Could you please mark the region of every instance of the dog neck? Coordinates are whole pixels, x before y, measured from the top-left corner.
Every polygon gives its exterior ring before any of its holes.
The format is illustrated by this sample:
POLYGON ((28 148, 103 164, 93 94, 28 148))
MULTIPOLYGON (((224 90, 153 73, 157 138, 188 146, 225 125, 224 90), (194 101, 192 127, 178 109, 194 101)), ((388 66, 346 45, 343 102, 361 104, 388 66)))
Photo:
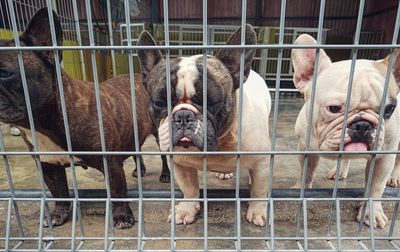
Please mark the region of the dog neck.
MULTIPOLYGON (((52 140, 62 145, 60 142, 64 142, 65 138, 65 130, 63 113, 60 92, 56 74, 54 72, 53 83, 53 87, 54 93, 44 106, 34 112, 34 121, 36 130, 44 134, 52 136, 52 140)), ((87 82, 76 80, 71 77, 63 70, 61 70, 63 93, 65 103, 66 113, 68 116, 69 125, 79 125, 80 123, 84 123, 85 118, 76 115, 76 111, 86 110, 89 105, 88 94, 93 91, 90 90, 91 84, 87 82)), ((29 128, 29 122, 25 122, 23 127, 29 128)))

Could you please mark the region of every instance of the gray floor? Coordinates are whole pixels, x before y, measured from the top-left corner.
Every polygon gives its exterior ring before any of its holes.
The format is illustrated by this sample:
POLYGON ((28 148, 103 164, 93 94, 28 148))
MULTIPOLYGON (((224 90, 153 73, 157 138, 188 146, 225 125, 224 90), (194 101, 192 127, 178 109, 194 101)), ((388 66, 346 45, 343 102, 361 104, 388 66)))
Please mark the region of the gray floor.
MULTIPOLYGON (((166 237, 166 240, 150 240, 146 242, 144 249, 170 249, 171 226, 166 221, 171 204, 167 202, 144 202, 144 224, 146 237, 166 237)), ((294 122, 302 104, 302 98, 288 95, 280 97, 276 137, 278 150, 296 150, 297 143, 294 134, 294 122)), ((276 239, 273 244, 275 249, 297 249, 296 241, 287 237, 296 237, 296 224, 295 220, 297 203, 293 202, 274 202, 274 213, 273 234, 276 239)), ((329 245, 325 240, 315 241, 316 237, 327 236, 330 204, 316 202, 307 204, 307 235, 309 247, 317 250, 330 249, 329 245)), ((209 202, 208 207, 208 236, 229 237, 235 236, 235 203, 209 202)), ((89 249, 102 249, 104 233, 104 204, 84 203, 82 207, 85 236, 95 236, 100 238, 96 241, 85 241, 83 248, 89 249)), ((9 160, 15 189, 25 189, 40 188, 39 181, 34 162, 30 156, 10 156, 9 160)), ((369 228, 364 227, 361 234, 357 234, 357 224, 354 220, 357 210, 358 203, 350 202, 342 205, 340 213, 340 221, 334 223, 331 236, 336 237, 338 229, 336 224, 340 224, 339 232, 341 236, 361 237, 367 247, 371 248, 372 244, 369 239, 371 233, 369 228)), ((287 189, 292 186, 299 175, 296 156, 276 156, 273 171, 273 188, 287 189)), ((25 236, 38 237, 38 229, 40 209, 39 204, 31 202, 19 202, 25 236)), ((144 156, 145 162, 148 169, 147 176, 143 178, 143 189, 169 189, 171 185, 158 183, 158 178, 161 168, 161 158, 154 156, 144 156)), ((78 189, 105 188, 103 175, 90 167, 88 170, 78 169, 78 189)), ((339 188, 362 188, 364 184, 364 169, 365 161, 361 160, 352 163, 348 179, 339 182, 339 188)), ((241 237, 255 237, 270 236, 271 227, 265 228, 259 228, 247 223, 245 219, 245 212, 246 202, 241 205, 241 237)), ((200 238, 204 236, 203 207, 201 213, 195 224, 187 226, 178 226, 175 233, 179 237, 195 237, 200 238)), ((334 182, 327 179, 327 173, 334 165, 334 161, 322 160, 316 175, 315 188, 332 188, 334 182)), ((235 179, 221 181, 211 172, 208 176, 208 189, 235 188, 235 179)), ((4 132, 6 148, 10 151, 26 150, 21 138, 12 136, 8 132, 4 132)), ((234 239, 209 239, 209 249, 235 249, 234 239)), ((242 239, 242 249, 258 249, 267 248, 273 243, 262 240, 257 241, 242 239)), ((0 202, 0 238, 6 237, 7 209, 7 202, 0 202)), ((132 159, 128 159, 124 165, 129 189, 137 189, 137 180, 131 176, 134 164, 132 159)), ((185 249, 203 249, 203 240, 179 240, 176 248, 185 249)), ((71 221, 63 226, 55 228, 55 236, 71 237, 71 221)), ((116 240, 114 248, 119 249, 132 249, 137 247, 136 240, 122 241, 116 240)), ((341 245, 343 249, 362 249, 361 245, 355 240, 341 239, 341 245)), ((137 222, 131 230, 117 230, 114 235, 132 237, 137 236, 137 222)), ((0 190, 8 190, 8 186, 4 166, 0 168, 0 190)), ((158 150, 153 138, 149 138, 141 150, 148 151, 158 150)), ((375 246, 385 251, 393 248, 387 240, 376 240, 375 246)), ((54 242, 52 248, 69 249, 71 240, 54 242)), ((242 171, 240 182, 240 188, 248 188, 248 181, 246 171, 242 171)), ((388 235, 389 228, 373 230, 374 237, 384 237, 388 235)), ((11 225, 11 237, 18 237, 17 227, 13 215, 11 225)), ((388 215, 392 219, 393 204, 388 203, 384 206, 388 215)), ((26 242, 21 246, 28 249, 37 247, 37 242, 26 242)), ((131 204, 136 220, 138 214, 136 202, 131 204)), ((396 222, 393 236, 399 239, 399 228, 396 222)), ((304 226, 302 220, 301 224, 300 237, 304 235, 304 226)), ((79 222, 77 222, 76 234, 80 237, 79 222)), ((337 240, 333 239, 331 245, 338 247, 337 240)), ((0 239, 0 248, 4 245, 0 239)), ((71 188, 73 181, 69 178, 71 188)), ((67 175, 71 178, 70 169, 67 175)), ((49 230, 44 230, 46 236, 49 230)), ((0 161, 1 167, 4 162, 0 161)))

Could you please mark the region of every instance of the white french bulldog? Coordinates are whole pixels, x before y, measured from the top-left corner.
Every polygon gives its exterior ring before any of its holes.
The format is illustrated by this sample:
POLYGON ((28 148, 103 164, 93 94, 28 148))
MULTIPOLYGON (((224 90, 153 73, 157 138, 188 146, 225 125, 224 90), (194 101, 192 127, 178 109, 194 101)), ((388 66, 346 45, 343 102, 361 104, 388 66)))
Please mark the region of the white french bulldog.
MULTIPOLYGON (((393 73, 390 77, 388 96, 382 101, 383 92, 388 63, 388 59, 379 61, 365 60, 357 60, 356 63, 346 129, 344 151, 364 151, 371 150, 375 142, 378 141, 377 150, 397 150, 400 138, 400 131, 397 126, 400 119, 400 109, 396 107, 397 101, 400 66, 399 56, 396 54, 393 73), (380 135, 376 134, 380 107, 383 102, 385 105, 384 118, 380 135)), ((320 49, 318 69, 317 73, 315 99, 311 133, 310 150, 318 150, 335 151, 339 149, 343 124, 346 98, 349 80, 351 60, 332 63, 324 51, 320 49)), ((305 103, 298 116, 295 127, 295 132, 299 141, 299 150, 304 150, 305 146, 309 112, 312 81, 316 56, 315 49, 292 49, 292 58, 294 69, 294 75, 293 80, 296 87, 305 96, 305 103)), ((389 155, 377 155, 370 193, 369 197, 378 198, 382 196, 387 181, 395 163, 395 154, 389 155)), ((366 206, 364 224, 383 228, 388 222, 388 218, 384 213, 380 202, 374 201, 373 206, 373 223, 370 223, 370 208, 366 206)), ((311 188, 320 155, 309 155, 306 179, 306 187, 311 188)), ((311 36, 304 34, 295 41, 295 45, 315 45, 316 41, 311 36)), ((344 159, 364 158, 368 160, 366 171, 367 175, 371 155, 365 154, 361 155, 344 155, 344 159)), ((299 156, 299 163, 302 171, 304 156, 299 156)), ((337 159, 335 155, 326 155, 325 158, 337 159)), ((361 220, 362 206, 356 219, 361 220)), ((300 187, 301 175, 299 180, 294 187, 300 187)))
MULTIPOLYGON (((170 67, 172 112, 172 118, 167 117, 166 64, 160 50, 139 50, 138 53, 142 68, 143 81, 151 97, 150 111, 156 124, 159 128, 160 146, 162 150, 169 150, 169 139, 172 138, 173 151, 200 151, 204 150, 203 133, 203 55, 171 59, 170 67), (169 135, 168 122, 172 123, 172 136, 169 135)), ((236 151, 238 146, 239 102, 240 57, 241 49, 219 49, 214 56, 207 57, 207 80, 208 84, 207 97, 207 151, 236 151)), ((245 60, 244 69, 242 128, 242 143, 239 149, 247 151, 265 151, 270 150, 270 141, 268 127, 268 121, 271 105, 271 100, 268 88, 264 80, 250 68, 256 50, 245 50, 244 54, 245 60)), ((203 155, 173 155, 175 178, 185 198, 199 199, 199 184, 197 170, 203 170, 203 155)), ((267 189, 269 156, 255 155, 243 155, 240 159, 241 167, 249 170, 251 181, 250 192, 252 198, 267 197, 267 189)), ((237 155, 208 155, 208 170, 227 174, 236 171, 237 155)), ((176 207, 176 224, 189 224, 193 222, 197 213, 200 209, 200 202, 180 202, 176 207)), ((260 226, 264 226, 266 222, 266 202, 251 201, 249 205, 246 217, 248 221, 260 226)), ((251 25, 246 25, 245 38, 245 44, 256 44, 256 35, 251 25)), ((144 31, 140 36, 138 45, 157 45, 148 32, 144 31)), ((240 45, 241 30, 238 29, 228 40, 227 45, 240 45)), ((170 215, 169 220, 174 217, 170 215)))

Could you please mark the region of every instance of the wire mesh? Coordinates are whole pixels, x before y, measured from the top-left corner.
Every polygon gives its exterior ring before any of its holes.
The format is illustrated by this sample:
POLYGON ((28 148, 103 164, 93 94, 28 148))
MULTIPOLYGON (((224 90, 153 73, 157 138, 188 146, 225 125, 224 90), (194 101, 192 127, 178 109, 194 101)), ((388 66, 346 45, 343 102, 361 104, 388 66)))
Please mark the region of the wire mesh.
MULTIPOLYGON (((201 0, 202 24, 170 24, 169 8, 178 2, 170 0, 148 1, 162 8, 162 23, 149 25, 132 17, 139 7, 141 1, 125 0, 118 4, 112 1, 85 1, 67 0, 25 1, 9 0, 0 3, 0 39, 10 40, 11 46, 0 43, 0 53, 15 56, 14 62, 27 115, 22 132, 26 142, 30 142, 29 151, 15 147, 19 143, 3 129, 0 133, 0 154, 3 160, 0 197, 0 251, 264 251, 400 251, 400 235, 397 221, 400 189, 388 188, 380 194, 376 192, 377 169, 381 169, 383 157, 399 155, 398 143, 392 148, 381 149, 377 140, 368 151, 345 151, 347 131, 341 130, 339 150, 321 150, 313 148, 314 126, 317 119, 318 83, 324 50, 351 49, 341 127, 346 128, 352 115, 353 85, 359 58, 378 59, 384 50, 389 51, 381 91, 378 98, 376 136, 385 131, 388 118, 384 117, 393 79, 392 69, 396 69, 400 12, 397 3, 391 43, 383 44, 384 33, 380 31, 362 31, 367 9, 365 0, 359 1, 353 42, 345 44, 329 44, 329 29, 323 28, 326 15, 332 8, 331 1, 314 1, 319 9, 317 28, 303 27, 286 27, 288 6, 294 1, 282 0, 279 4, 279 26, 255 26, 259 44, 246 45, 246 24, 249 18, 248 1, 240 0, 239 26, 209 24, 210 1, 201 0), (168 149, 159 151, 157 144, 142 151, 140 114, 149 109, 150 104, 140 108, 138 101, 142 94, 137 87, 142 84, 135 76, 147 66, 139 66, 138 55, 140 51, 154 52, 155 49, 162 51, 165 75, 166 118, 174 118, 176 74, 176 58, 200 54, 202 66, 196 69, 204 76, 211 76, 213 60, 209 56, 221 49, 239 49, 240 56, 238 64, 238 119, 235 149, 208 150, 207 128, 212 122, 207 119, 215 104, 210 103, 208 91, 214 80, 204 77, 198 85, 202 95, 199 99, 202 107, 203 135, 204 148, 199 151, 174 151, 172 136, 168 140, 168 149), (254 151, 243 148, 248 132, 243 130, 246 95, 245 91, 246 51, 257 49, 251 66, 266 81, 273 80, 273 103, 269 120, 271 145, 266 149, 254 151), (31 86, 35 86, 27 56, 31 53, 54 58, 54 65, 46 70, 52 71, 52 83, 60 110, 59 132, 63 136, 64 148, 54 149, 43 148, 42 135, 50 133, 41 128, 41 118, 36 106, 40 96, 31 86), (307 108, 304 145, 297 149, 297 139, 285 136, 293 133, 295 118, 304 102, 302 98, 291 96, 288 100, 282 83, 296 77, 291 55, 292 49, 309 49, 315 53, 310 80, 311 85, 307 108), (123 71, 129 79, 129 89, 123 90, 121 86, 115 86, 115 90, 129 94, 129 114, 116 113, 115 123, 126 119, 123 115, 132 119, 131 128, 116 129, 123 141, 132 143, 132 148, 116 150, 111 147, 106 131, 109 126, 108 115, 113 108, 104 90, 102 81, 108 78, 119 76, 123 71), (85 126, 75 124, 80 111, 70 112, 71 81, 82 85, 91 85, 93 102, 91 113, 96 114, 96 120, 86 124, 96 124, 97 132, 82 131, 90 137, 80 136, 87 142, 98 137, 97 149, 75 149, 77 128, 85 126), (197 198, 184 197, 174 175, 181 172, 176 156, 201 157, 200 172, 201 189, 197 198), (268 157, 268 194, 262 197, 251 197, 244 162, 250 158, 268 157), (50 157, 66 157, 62 169, 70 166, 68 177, 71 189, 56 197, 49 192, 49 167, 43 160, 50 157), (47 17, 51 41, 47 44, 29 44, 21 34, 29 27, 29 21, 41 7, 47 7, 47 17), (364 154, 368 155, 365 190, 359 180, 354 186, 343 185, 339 175, 346 165, 341 161, 364 154), (324 179, 316 189, 309 188, 308 168, 316 157, 334 157, 334 181, 328 184, 324 179), (144 175, 142 156, 154 166, 154 158, 167 154, 171 178, 167 185, 156 184, 144 175), (115 181, 125 186, 125 181, 117 181, 114 173, 115 159, 133 157, 137 178, 129 178, 126 198, 115 192, 115 181), (226 184, 215 178, 209 168, 215 156, 233 156, 235 178, 226 184), (192 226, 178 224, 176 203, 201 203, 203 209, 192 226), (246 204, 265 203, 265 226, 258 227, 246 221, 246 204), (365 227, 364 222, 375 223, 375 205, 384 202, 384 210, 389 217, 386 228, 365 227), (118 206, 127 206, 136 220, 131 228, 118 229, 118 206), (141 31, 150 28, 159 45, 137 45, 141 31), (68 206, 70 212, 64 223, 57 223, 53 210, 61 205, 68 206), (316 37, 316 45, 297 45, 293 43, 303 32, 316 37), (104 179, 80 160, 101 157, 99 169, 104 175, 104 179), (37 170, 23 180, 19 165, 32 157, 34 162, 27 164, 37 170), (300 188, 292 189, 278 177, 286 174, 285 179, 300 176, 300 188), (236 45, 224 45, 229 36, 240 27, 240 42, 236 45), (57 12, 63 33, 64 43, 60 44, 58 38, 55 14, 57 12), (122 7, 123 19, 116 18, 112 5, 122 7), (354 221, 357 205, 361 207, 358 223, 354 221), (300 168, 290 164, 289 159, 300 160, 300 168), (96 184, 81 178, 84 171, 96 184), (281 119, 289 111, 288 106, 291 110, 286 123, 281 119), (21 186, 21 181, 37 180, 21 186), (133 131, 132 136, 124 134, 133 131)), ((5 95, 1 78, 6 78, 5 65, 0 62, 0 99, 5 95)), ((173 120, 168 120, 167 127, 168 135, 173 136, 173 120)), ((395 166, 394 157, 389 166, 395 166)), ((86 95, 83 91, 76 99, 86 95)))

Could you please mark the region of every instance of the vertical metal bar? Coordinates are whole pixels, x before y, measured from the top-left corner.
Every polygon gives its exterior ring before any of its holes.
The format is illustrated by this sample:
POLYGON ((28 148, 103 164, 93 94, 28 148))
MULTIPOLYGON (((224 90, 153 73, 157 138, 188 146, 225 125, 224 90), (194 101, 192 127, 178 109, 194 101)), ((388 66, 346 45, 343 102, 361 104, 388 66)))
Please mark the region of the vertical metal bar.
MULTIPOLYGON (((74 251, 75 249, 76 233, 75 231, 76 227, 77 209, 78 205, 78 201, 76 197, 73 200, 72 205, 73 209, 71 219, 72 217, 72 229, 71 246, 71 251, 74 251)), ((83 224, 84 223, 80 223, 81 227, 83 224)), ((81 236, 83 236, 82 233, 81 236)), ((80 219, 81 221, 81 218, 80 219)))
MULTIPOLYGON (((6 24, 5 16, 3 10, 4 9, 0 7, 0 11, 2 23, 4 24, 4 28, 7 29, 6 24)), ((6 2, 4 2, 4 5, 6 9, 7 7, 6 2)))
POLYGON ((26 21, 30 20, 29 19, 28 14, 27 16, 28 11, 26 6, 25 3, 20 2, 20 11, 22 12, 21 15, 22 20, 21 21, 23 29, 24 31, 26 28, 26 21))
POLYGON ((8 1, 6 2, 5 3, 5 10, 7 14, 8 21, 8 25, 10 26, 7 28, 12 30, 13 28, 12 29, 11 17, 9 9, 10 11, 10 9, 8 1))
MULTIPOLYGON (((102 112, 101 103, 101 99, 97 68, 97 64, 96 59, 95 50, 91 50, 91 59, 92 63, 94 84, 96 101, 96 105, 98 117, 99 131, 100 135, 101 147, 102 152, 106 151, 106 146, 104 132, 102 112)), ((90 0, 86 0, 86 11, 88 24, 89 42, 91 46, 95 45, 94 40, 93 28, 91 12, 91 7, 90 0)), ((108 205, 111 197, 109 175, 108 164, 107 159, 105 155, 103 155, 103 164, 105 180, 107 195, 108 205)), ((112 212, 105 216, 105 226, 104 249, 107 250, 108 246, 108 235, 109 223, 110 217, 112 220, 112 212)), ((114 227, 112 224, 112 233, 114 237, 114 227)))
MULTIPOLYGON (((68 31, 64 30, 63 24, 67 23, 66 17, 64 16, 66 12, 65 9, 65 5, 64 1, 59 2, 58 9, 56 5, 58 3, 51 0, 50 3, 51 4, 52 1, 54 4, 55 5, 49 5, 49 1, 47 0, 47 4, 48 6, 52 6, 52 9, 57 12, 61 23, 61 25, 63 29, 63 35, 66 40, 70 40, 69 33, 68 31)), ((68 28, 68 23, 67 26, 68 28)))
POLYGON ((65 15, 68 22, 70 29, 70 33, 69 31, 70 37, 70 38, 72 41, 76 39, 75 38, 74 34, 76 35, 75 25, 75 21, 73 17, 74 16, 73 13, 72 2, 74 1, 72 1, 68 3, 70 4, 66 4, 66 11, 65 15))
MULTIPOLYGON (((168 115, 169 121, 168 119, 169 137, 169 152, 173 152, 172 139, 172 113, 171 90, 170 67, 170 49, 166 49, 165 53, 166 67, 166 74, 167 96, 167 105, 168 115)), ((175 251, 176 242, 175 244, 176 230, 175 207, 175 192, 174 171, 173 156, 169 154, 170 177, 171 205, 171 216, 172 214, 171 223, 171 240, 170 249, 175 251)), ((163 0, 164 32, 164 36, 165 46, 169 46, 169 27, 168 0, 163 0)))
POLYGON ((104 235, 104 250, 107 251, 108 249, 108 245, 109 227, 109 222, 113 223, 112 220, 112 210, 110 210, 112 204, 110 200, 110 197, 107 197, 106 204, 105 220, 104 235))
MULTIPOLYGON (((208 172, 208 168, 207 166, 208 162, 207 155, 203 155, 203 198, 204 222, 203 230, 204 230, 203 234, 204 238, 203 248, 206 252, 208 249, 208 202, 207 198, 208 198, 207 192, 208 184, 208 178, 207 176, 208 172)), ((203 54, 203 133, 204 151, 208 150, 207 145, 208 147, 207 136, 207 122, 208 124, 207 116, 208 108, 207 103, 208 91, 207 68, 207 55, 208 51, 204 49, 203 54)), ((208 23, 207 16, 207 0, 203 0, 202 4, 203 20, 203 45, 207 45, 208 41, 207 24, 208 23)))
MULTIPOLYGON (((277 66, 275 87, 274 98, 274 111, 272 125, 272 129, 271 150, 275 152, 276 146, 276 127, 278 119, 279 104, 280 92, 281 72, 283 52, 283 49, 278 49, 278 61, 277 66)), ((284 31, 286 8, 286 0, 282 0, 281 5, 280 19, 279 32, 279 45, 282 45, 284 41, 284 31)), ((274 162, 275 155, 271 155, 270 158, 269 171, 268 194, 268 198, 272 197, 273 180, 273 176, 274 162)), ((270 228, 270 233, 273 234, 273 230, 272 224, 270 228)), ((267 221, 269 218, 268 207, 267 209, 267 221)), ((266 57, 264 60, 267 61, 266 57)), ((270 242, 273 244, 273 241, 270 242)), ((268 224, 267 229, 268 231, 268 224)), ((262 77, 265 78, 265 76, 262 77)))
POLYGON ((302 199, 303 211, 303 229, 304 235, 303 233, 304 239, 304 250, 307 251, 308 249, 308 223, 307 202, 306 198, 304 198, 302 199))
MULTIPOLYGON (((77 0, 72 0, 72 4, 74 16, 75 24, 76 35, 77 41, 79 46, 82 46, 81 32, 80 28, 78 12, 77 7, 77 0)), ((84 59, 84 54, 83 50, 79 50, 80 55, 80 59, 82 75, 83 80, 86 81, 86 75, 84 59)))
POLYGON ((11 229, 11 220, 12 202, 15 200, 12 198, 11 197, 8 201, 7 214, 6 231, 5 237, 5 241, 4 248, 6 252, 9 248, 10 239, 11 229))
POLYGON ((35 8, 34 7, 29 1, 30 0, 26 1, 29 2, 27 4, 29 7, 29 18, 32 18, 35 12, 35 8))
POLYGON ((375 229, 373 224, 374 222, 374 215, 373 206, 373 202, 372 198, 369 198, 369 205, 370 217, 369 215, 371 225, 370 226, 370 235, 371 247, 372 251, 375 251, 375 237, 374 233, 375 229))
MULTIPOLYGON (((19 11, 18 11, 15 12, 16 18, 12 19, 11 17, 11 20, 16 22, 17 23, 18 31, 23 31, 23 28, 21 24, 21 20, 19 11)), ((13 2, 11 3, 13 6, 14 9, 14 3, 16 8, 18 10, 21 9, 18 6, 18 2, 13 2)))
POLYGON ((340 208, 340 200, 337 198, 335 199, 336 203, 336 220, 337 244, 337 248, 340 252, 342 250, 342 246, 341 227, 341 221, 340 208))
MULTIPOLYGON (((72 146, 70 132, 69 127, 69 123, 67 111, 64 91, 63 86, 62 73, 60 64, 60 60, 59 51, 55 50, 54 54, 55 60, 55 68, 57 77, 57 81, 60 97, 61 108, 63 117, 63 121, 68 152, 72 152, 72 146)), ((47 0, 48 12, 50 28, 50 31, 52 39, 53 46, 57 46, 57 37, 56 39, 54 20, 52 9, 52 0, 47 0)), ((76 169, 73 157, 72 155, 69 155, 70 167, 72 170, 72 176, 73 180, 72 181, 75 198, 79 198, 77 179, 76 173, 76 169)), ((84 232, 84 227, 82 219, 80 208, 80 204, 78 202, 79 206, 78 213, 79 216, 81 233, 83 236, 84 232)), ((71 229, 73 236, 75 236, 75 229, 71 229)))
MULTIPOLYGON (((394 46, 397 42, 398 36, 399 36, 400 22, 400 4, 397 10, 395 26, 393 34, 392 43, 394 46)), ((393 236, 394 229, 399 208, 399 201, 396 201, 394 208, 389 231, 389 236, 393 236)), ((394 50, 391 50, 389 59, 388 72, 386 76, 390 75, 390 71, 392 70, 393 62, 394 50)), ((397 194, 397 198, 400 198, 400 189, 397 194)))
POLYGON ((273 252, 275 249, 275 240, 274 223, 274 199, 271 197, 269 197, 269 203, 270 201, 269 207, 269 211, 270 217, 269 215, 270 225, 270 234, 271 240, 270 244, 270 248, 273 252))
MULTIPOLYGON (((45 202, 45 198, 41 198, 40 203, 40 216, 39 223, 38 246, 38 250, 41 251, 43 247, 43 228, 44 216, 45 202)), ((50 224, 49 225, 50 227, 50 224)))
MULTIPOLYGON (((108 26, 109 38, 109 42, 110 46, 113 46, 114 44, 113 32, 112 23, 111 8, 110 4, 110 0, 108 0, 106 1, 107 9, 107 14, 108 26)), ((115 50, 111 50, 112 69, 113 73, 113 77, 117 76, 116 67, 115 54, 115 50)), ((130 30, 130 28, 128 29, 130 30)), ((130 33, 130 31, 128 32, 130 33)), ((129 39, 131 39, 130 37, 129 39)))
MULTIPOLYGON (((349 82, 347 92, 345 107, 343 125, 343 129, 341 135, 341 139, 339 149, 339 151, 343 151, 344 145, 344 141, 346 133, 347 122, 349 110, 351 96, 354 76, 355 66, 357 57, 358 49, 352 50, 352 59, 349 78, 349 82)), ((360 2, 358 15, 357 19, 356 32, 354 42, 354 46, 359 44, 360 35, 362 26, 362 18, 365 4, 365 0, 361 0, 360 2)), ((336 198, 337 196, 338 185, 339 177, 339 173, 341 165, 342 158, 342 154, 339 154, 337 161, 336 170, 335 182, 334 187, 332 194, 332 198, 336 198)), ((328 223, 328 236, 331 232, 332 222, 332 218, 333 204, 331 205, 328 223)))
MULTIPOLYGON (((236 206, 235 217, 236 223, 236 227, 235 231, 237 239, 236 246, 236 250, 239 251, 241 250, 241 229, 240 206, 241 204, 239 192, 240 188, 240 175, 241 167, 240 160, 241 156, 237 155, 236 171, 235 192, 236 206)), ((238 138, 237 151, 240 151, 241 147, 242 129, 242 125, 243 115, 242 117, 243 109, 243 93, 244 71, 244 50, 241 50, 240 60, 239 97, 239 105, 238 138)), ((241 28, 241 45, 245 45, 246 23, 247 0, 242 0, 241 28)))
MULTIPOLYGON (((28 112, 28 116, 29 126, 31 130, 32 136, 32 143, 34 151, 38 151, 38 147, 37 143, 36 134, 33 118, 32 110, 31 105, 27 83, 25 71, 24 67, 23 56, 21 50, 17 54, 18 62, 22 83, 27 112, 28 112)), ((21 48, 20 44, 18 32, 16 23, 14 7, 12 1, 13 0, 8 0, 10 14, 15 44, 16 49, 21 48)), ((42 195, 43 199, 47 197, 46 193, 45 188, 44 178, 41 165, 40 160, 38 155, 34 155, 34 160, 38 171, 42 195)), ((47 218, 48 218, 49 230, 50 235, 53 234, 50 211, 49 210, 47 201, 45 205, 47 218)), ((43 225, 39 227, 42 232, 43 225)))
MULTIPOLYGON (((135 151, 140 151, 137 116, 136 98, 135 83, 134 71, 133 60, 133 55, 131 50, 128 50, 129 71, 130 81, 131 100, 133 123, 134 137, 135 151)), ((140 158, 137 154, 134 158, 136 159, 137 176, 138 184, 139 197, 138 218, 138 242, 137 247, 139 251, 142 247, 142 238, 144 235, 144 224, 143 201, 142 179, 140 158)), ((125 8, 125 15, 127 27, 127 45, 130 46, 132 45, 132 40, 130 19, 129 0, 124 0, 125 8)))
MULTIPOLYGON (((313 76, 311 89, 310 106, 308 113, 308 122, 306 136, 306 141, 304 151, 308 151, 311 141, 311 135, 314 107, 315 98, 316 90, 316 85, 318 70, 320 49, 316 48, 315 60, 313 72, 313 76)), ((317 40, 317 44, 320 44, 322 40, 322 34, 324 18, 325 6, 326 3, 325 0, 321 0, 320 5, 319 19, 318 23, 317 40)), ((308 165, 308 159, 309 157, 306 153, 304 160, 302 171, 300 198, 304 198, 306 174, 308 165)), ((296 230, 297 236, 299 236, 300 228, 300 218, 302 209, 301 205, 302 203, 300 202, 296 217, 297 219, 297 226, 296 230)))

